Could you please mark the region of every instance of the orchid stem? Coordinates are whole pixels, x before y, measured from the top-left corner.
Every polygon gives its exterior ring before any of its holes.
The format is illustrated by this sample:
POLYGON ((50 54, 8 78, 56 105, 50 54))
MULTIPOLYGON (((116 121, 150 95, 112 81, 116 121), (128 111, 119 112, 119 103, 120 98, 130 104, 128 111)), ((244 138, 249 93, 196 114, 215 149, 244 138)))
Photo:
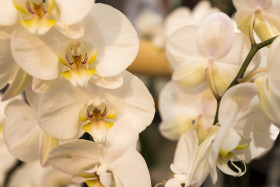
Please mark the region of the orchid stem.
MULTIPOLYGON (((246 71, 250 63, 257 52, 264 47, 265 47, 271 44, 278 36, 276 36, 274 37, 269 39, 262 42, 258 44, 252 44, 251 49, 248 54, 243 63, 238 73, 234 79, 226 90, 226 91, 235 85, 239 84, 238 80, 242 79, 243 78, 246 71)), ((215 125, 218 121, 218 116, 220 103, 222 96, 218 98, 217 99, 217 107, 214 121, 213 125, 215 125)))
POLYGON ((248 81, 254 77, 256 75, 260 73, 268 72, 268 69, 266 68, 259 68, 261 69, 257 69, 250 73, 246 76, 243 78, 238 80, 239 83, 243 83, 248 81))

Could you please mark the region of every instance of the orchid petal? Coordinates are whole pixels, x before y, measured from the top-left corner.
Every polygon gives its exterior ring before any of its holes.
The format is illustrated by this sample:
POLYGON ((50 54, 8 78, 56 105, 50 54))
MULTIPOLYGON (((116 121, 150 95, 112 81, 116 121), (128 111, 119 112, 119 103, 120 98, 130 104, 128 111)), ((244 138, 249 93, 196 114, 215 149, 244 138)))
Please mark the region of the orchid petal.
POLYGON ((257 97, 258 89, 254 84, 250 83, 245 83, 233 87, 226 92, 222 99, 218 118, 221 125, 226 124, 229 122, 231 123, 230 127, 234 125, 234 118, 236 119, 248 110, 248 106, 249 104, 256 95, 257 97))
POLYGON ((252 9, 256 8, 254 1, 255 0, 251 1, 253 0, 248 1, 238 0, 233 0, 233 2, 234 6, 238 9, 250 9, 254 10, 252 9))
POLYGON ((173 162, 176 168, 177 169, 182 172, 185 173, 189 173, 191 170, 194 163, 196 154, 198 147, 198 139, 195 131, 193 130, 189 130, 183 134, 179 140, 179 141, 177 145, 174 158, 174 162, 173 162))
MULTIPOLYGON (((115 107, 117 111, 121 112, 122 114, 129 115, 134 119, 136 119, 138 124, 139 132, 143 131, 152 121, 155 111, 153 98, 146 87, 142 81, 132 74, 126 71, 123 74, 123 85, 117 89, 106 90, 105 93, 99 88, 103 94, 102 96, 107 102, 111 104, 115 107)), ((97 93, 95 87, 89 85, 92 93, 97 93)))
POLYGON ((279 127, 280 127, 280 117, 278 107, 278 103, 280 102, 279 97, 278 90, 275 90, 275 87, 272 87, 268 85, 269 81, 267 76, 261 76, 256 79, 255 82, 257 85, 259 89, 260 106, 265 114, 273 123, 279 127))
POLYGON ((127 18, 119 11, 107 5, 103 4, 95 4, 91 13, 85 21, 87 24, 85 31, 84 40, 93 42, 92 43, 97 49, 98 54, 96 59, 98 63, 96 67, 96 73, 103 77, 109 77, 114 76, 119 74, 127 68, 132 62, 135 58, 137 54, 139 47, 139 41, 135 30, 127 18))
POLYGON ((33 76, 41 79, 48 80, 55 79, 58 74, 58 65, 57 61, 58 61, 57 57, 54 51, 42 40, 36 37, 31 35, 27 32, 22 30, 20 31, 18 30, 13 33, 11 40, 11 47, 13 56, 16 62, 22 69, 28 73, 33 76))
POLYGON ((84 34, 85 31, 83 26, 82 23, 82 22, 77 23, 72 25, 67 25, 59 22, 55 24, 57 30, 58 30, 64 34, 66 36, 70 38, 76 39, 81 38, 84 34))
POLYGON ((216 134, 215 131, 217 129, 213 130, 213 134, 209 133, 207 137, 199 146, 197 151, 196 156, 195 162, 191 172, 192 180, 196 183, 192 185, 195 187, 201 186, 204 181, 209 174, 209 166, 208 159, 212 144, 213 140, 214 139, 216 134))
POLYGON ((32 80, 32 77, 21 69, 19 68, 16 74, 15 78, 12 82, 8 88, 5 92, 2 98, 2 101, 7 100, 21 93, 28 87, 32 80))
POLYGON ((197 46, 198 28, 195 26, 188 26, 180 29, 174 32, 167 38, 166 49, 166 54, 168 58, 168 59, 173 67, 174 68, 187 61, 190 59, 197 58, 202 58, 197 46))
POLYGON ((78 22, 85 18, 90 12, 91 11, 93 11, 92 8, 94 4, 94 0, 85 0, 81 1, 71 0, 56 0, 56 2, 58 6, 60 14, 60 21, 65 24, 70 25, 78 22))
POLYGON ((244 160, 246 162, 258 157, 269 151, 273 144, 279 133, 279 130, 275 125, 271 124, 270 120, 264 115, 259 105, 255 105, 248 113, 238 121, 236 127, 235 125, 235 129, 239 132, 241 136, 246 137, 250 137, 251 141, 248 147, 242 150, 236 150, 235 152, 235 156, 237 156, 240 160, 244 160), (265 139, 262 137, 266 137, 265 139))
POLYGON ((280 38, 278 38, 274 40, 270 48, 269 54, 267 62, 269 63, 267 63, 269 74, 268 72, 269 81, 269 85, 275 88, 279 94, 280 96, 280 86, 279 88, 280 80, 279 72, 280 70, 279 65, 280 59, 279 61, 280 55, 279 56, 280 50, 280 38))
POLYGON ((229 130, 234 126, 237 119, 245 113, 248 109, 250 103, 257 93, 257 88, 254 84, 250 83, 244 83, 233 87, 226 92, 222 98, 220 105, 220 108, 218 116, 219 121, 221 126, 213 142, 212 148, 210 152, 209 159, 210 172, 212 180, 215 183, 217 179, 216 167, 216 163, 220 149, 225 138, 229 130))
POLYGON ((5 124, 3 129, 4 131, 4 135, 8 149, 13 155, 21 160, 26 161, 32 161, 38 158, 39 148, 39 131, 36 113, 26 104, 21 100, 14 100, 7 105, 5 112, 7 118, 5 118, 5 124))
POLYGON ((195 89, 191 91, 182 89, 179 85, 174 82, 170 82, 165 85, 160 94, 159 99, 159 108, 161 116, 163 120, 173 118, 171 117, 182 115, 186 118, 195 116, 203 113, 207 116, 215 116, 214 111, 216 107, 216 100, 209 87, 205 84, 200 87, 195 89))
POLYGON ((243 176, 246 172, 247 168, 246 169, 246 164, 243 162, 242 162, 245 169, 244 170, 244 171, 235 164, 232 161, 231 163, 233 167, 237 170, 237 172, 230 168, 228 164, 228 163, 227 159, 226 161, 219 159, 217 162, 217 167, 226 174, 237 177, 243 176))
POLYGON ((128 151, 121 157, 110 165, 111 170, 114 176, 114 181, 115 179, 116 186, 125 186, 144 187, 149 187, 151 186, 151 182, 149 172, 145 161, 141 154, 136 151, 137 150, 131 149, 128 151))
POLYGON ((16 22, 17 18, 17 11, 15 7, 13 6, 13 2, 10 0, 1 0, 0 3, 0 25, 5 25, 5 26, 9 25, 13 25, 16 22))
POLYGON ((12 69, 16 68, 16 65, 13 59, 10 48, 10 40, 9 38, 5 38, 5 36, 1 37, 1 34, 0 36, 0 74, 6 73, 10 71, 12 71, 12 69))
POLYGON ((37 93, 42 94, 44 94, 50 85, 51 85, 52 81, 48 81, 35 78, 33 78, 32 81, 32 90, 37 93))
POLYGON ((125 152, 132 147, 135 147, 138 139, 139 134, 137 124, 134 120, 130 119, 129 116, 127 117, 124 116, 116 122, 112 128, 108 131, 106 138, 107 157, 105 158, 108 160, 114 160, 118 158, 125 152))
POLYGON ((94 142, 85 140, 77 140, 70 143, 66 143, 59 146, 54 149, 50 152, 49 157, 48 164, 49 164, 55 168, 64 172, 67 173, 74 175, 80 175, 80 172, 85 169, 92 169, 88 167, 93 167, 97 164, 101 162, 102 156, 102 150, 98 144, 94 142))
POLYGON ((97 75, 93 77, 88 81, 90 81, 97 85, 98 86, 110 89, 115 89, 119 87, 123 84, 123 79, 122 74, 117 75, 112 77, 102 77, 97 75))
POLYGON ((182 186, 179 180, 175 178, 171 178, 173 179, 169 179, 165 184, 165 187, 182 187, 182 186))
POLYGON ((228 154, 236 148, 239 144, 241 140, 241 137, 234 129, 230 128, 227 132, 223 141, 220 147, 220 153, 218 153, 224 157, 227 157, 228 154))
MULTIPOLYGON (((236 67, 240 67, 250 50, 251 46, 251 44, 248 37, 245 35, 241 33, 235 33, 233 37, 234 37, 231 47, 227 54, 222 58, 216 61, 226 64, 236 65, 236 67)), ((255 58, 254 59, 255 61, 255 58)))
POLYGON ((54 138, 43 132, 41 132, 40 150, 39 154, 40 158, 40 161, 42 166, 46 166, 47 164, 47 162, 50 151, 59 145, 58 139, 54 138))
POLYGON ((231 20, 226 14, 222 13, 214 13, 210 15, 204 20, 199 28, 198 33, 198 47, 201 53, 205 55, 205 56, 209 56, 217 59, 221 58, 227 54, 231 47, 233 40, 234 34, 234 30, 233 25, 231 20))
POLYGON ((188 25, 189 22, 191 17, 191 12, 189 8, 184 7, 180 7, 171 12, 167 17, 164 24, 165 31, 165 35, 168 36, 170 36, 172 33, 181 28, 188 25))
POLYGON ((206 74, 205 73, 207 65, 207 61, 203 59, 192 59, 194 60, 190 60, 185 63, 179 65, 175 68, 173 73, 172 76, 172 80, 175 81, 176 81, 182 85, 187 88, 193 88, 197 87, 202 83, 204 82, 206 78, 206 74))
POLYGON ((103 173, 105 174, 101 174, 100 177, 100 182, 105 186, 103 187, 108 187, 112 186, 112 181, 113 177, 111 173, 103 173))
POLYGON ((82 109, 87 102, 91 98, 89 94, 79 88, 74 88, 68 80, 60 79, 55 82, 51 86, 47 91, 42 100, 39 111, 40 127, 47 133, 59 139, 69 139, 78 136, 78 132, 80 127, 79 124, 79 114, 82 109), (61 90, 60 94, 57 94, 57 90, 61 90))

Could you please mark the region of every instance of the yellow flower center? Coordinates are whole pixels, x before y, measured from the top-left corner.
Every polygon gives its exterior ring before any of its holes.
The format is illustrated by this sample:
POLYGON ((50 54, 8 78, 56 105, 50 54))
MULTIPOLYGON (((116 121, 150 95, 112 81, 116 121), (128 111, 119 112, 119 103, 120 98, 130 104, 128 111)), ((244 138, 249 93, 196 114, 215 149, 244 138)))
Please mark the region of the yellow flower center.
POLYGON ((84 131, 89 133, 96 141, 100 141, 101 142, 105 136, 107 132, 114 124, 114 120, 116 116, 117 112, 114 107, 111 106, 102 102, 100 98, 97 97, 82 109, 79 115, 80 121, 85 122, 82 128, 84 131))
MULTIPOLYGON (((102 164, 100 165, 95 167, 91 169, 87 170, 80 171, 80 176, 84 178, 88 187, 104 187, 100 180, 100 175, 105 173, 109 173, 107 172, 108 166, 106 164, 102 164)), ((112 180, 111 182, 113 182, 112 180)))
POLYGON ((56 22, 56 16, 58 13, 54 0, 27 0, 24 4, 20 3, 18 2, 20 1, 14 1, 14 5, 15 7, 19 12, 19 21, 22 26, 27 29, 30 33, 34 34, 38 34, 41 35, 46 33, 56 22))
POLYGON ((42 3, 37 4, 33 2, 32 1, 32 5, 31 2, 28 2, 27 5, 27 10, 28 10, 30 14, 35 15, 40 19, 41 19, 46 15, 48 11, 46 10, 45 9, 46 3, 40 2, 42 3))
POLYGON ((95 60, 97 55, 97 51, 94 47, 89 45, 90 44, 85 44, 79 41, 70 41, 70 42, 62 46, 59 52, 58 51, 58 56, 59 60, 66 70, 61 73, 66 79, 70 80, 73 85, 86 86, 88 81, 93 74, 94 74, 96 69, 95 68, 96 64, 92 62, 96 61, 95 60))

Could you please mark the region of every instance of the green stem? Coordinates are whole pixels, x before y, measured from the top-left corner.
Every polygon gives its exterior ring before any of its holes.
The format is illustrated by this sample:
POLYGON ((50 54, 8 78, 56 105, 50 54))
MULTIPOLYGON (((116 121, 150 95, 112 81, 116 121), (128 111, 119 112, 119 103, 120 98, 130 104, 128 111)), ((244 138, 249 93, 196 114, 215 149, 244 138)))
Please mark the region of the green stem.
MULTIPOLYGON (((262 42, 258 44, 252 45, 250 50, 241 67, 238 73, 234 79, 226 90, 226 91, 233 86, 239 84, 238 80, 243 78, 248 66, 255 55, 260 49, 269 45, 274 41, 277 36, 274 37, 269 39, 262 42)), ((222 96, 219 98, 217 98, 217 108, 215 117, 213 126, 214 125, 218 122, 218 115, 220 103, 222 96)))

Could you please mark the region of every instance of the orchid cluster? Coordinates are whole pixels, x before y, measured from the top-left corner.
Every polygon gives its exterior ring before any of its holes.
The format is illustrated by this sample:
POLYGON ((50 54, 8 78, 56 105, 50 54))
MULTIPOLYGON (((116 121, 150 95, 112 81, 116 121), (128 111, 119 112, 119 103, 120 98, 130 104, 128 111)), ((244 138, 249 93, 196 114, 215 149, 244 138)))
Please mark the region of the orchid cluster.
MULTIPOLYGON (((137 149, 138 136, 152 122, 155 111, 153 98, 142 81, 126 70, 136 57, 139 47, 139 41, 136 31, 125 15, 111 6, 87 0, 0 0, 0 83, 1 97, 0 116, 0 186, 21 187, 26 186, 45 187, 60 186, 119 187, 151 187, 150 176, 146 162, 137 149), (6 176, 7 169, 14 165, 16 158, 26 163, 8 178, 6 176)), ((233 18, 212 7, 208 1, 201 1, 193 11, 186 8, 177 8, 163 21, 162 17, 146 12, 139 18, 137 27, 141 30, 142 35, 152 40, 160 52, 164 51, 172 68, 172 80, 165 85, 159 96, 159 110, 162 120, 158 129, 165 138, 178 142, 173 162, 169 167, 173 174, 172 178, 159 184, 168 187, 201 186, 209 173, 214 184, 218 180, 217 168, 226 174, 236 177, 244 175, 247 163, 262 156, 270 150, 279 134, 280 122, 280 80, 279 76, 280 40, 279 2, 275 0, 232 0, 237 10, 233 18)))
MULTIPOLYGON (((271 0, 264 1, 256 0, 245 1, 241 0, 232 0, 237 11, 232 19, 223 13, 218 11, 207 14, 204 10, 204 19, 195 23, 188 22, 189 18, 195 14, 185 12, 178 17, 174 16, 180 9, 171 13, 166 22, 170 25, 170 19, 174 19, 172 23, 176 29, 169 31, 165 47, 167 56, 173 69, 171 81, 167 83, 160 93, 159 106, 162 121, 159 127, 161 133, 166 139, 178 141, 173 162, 170 167, 174 177, 161 183, 167 187, 200 186, 209 174, 214 184, 217 180, 217 166, 223 173, 237 177, 242 176, 246 171, 246 164, 253 160, 262 156, 270 150, 279 133, 280 123, 280 110, 279 106, 280 96, 279 88, 280 56, 280 38, 276 38, 280 33, 279 10, 279 2, 271 0)), ((212 12, 210 6, 207 12, 212 12)))
MULTIPOLYGON (((10 153, 18 159, 27 163, 12 176, 8 185, 12 187, 29 186, 80 186, 85 182, 89 187, 132 186, 151 186, 150 175, 145 161, 136 148, 139 133, 145 129, 152 121, 155 111, 153 98, 141 80, 126 70, 138 53, 139 41, 135 30, 127 18, 119 11, 108 5, 97 3, 92 0, 0 0, 0 88, 6 90, 1 97, 1 129, 1 148, 6 146, 10 153), (23 93, 25 97, 14 97, 23 93)), ((15 160, 9 153, 1 167, 1 187, 6 169, 15 160)))

